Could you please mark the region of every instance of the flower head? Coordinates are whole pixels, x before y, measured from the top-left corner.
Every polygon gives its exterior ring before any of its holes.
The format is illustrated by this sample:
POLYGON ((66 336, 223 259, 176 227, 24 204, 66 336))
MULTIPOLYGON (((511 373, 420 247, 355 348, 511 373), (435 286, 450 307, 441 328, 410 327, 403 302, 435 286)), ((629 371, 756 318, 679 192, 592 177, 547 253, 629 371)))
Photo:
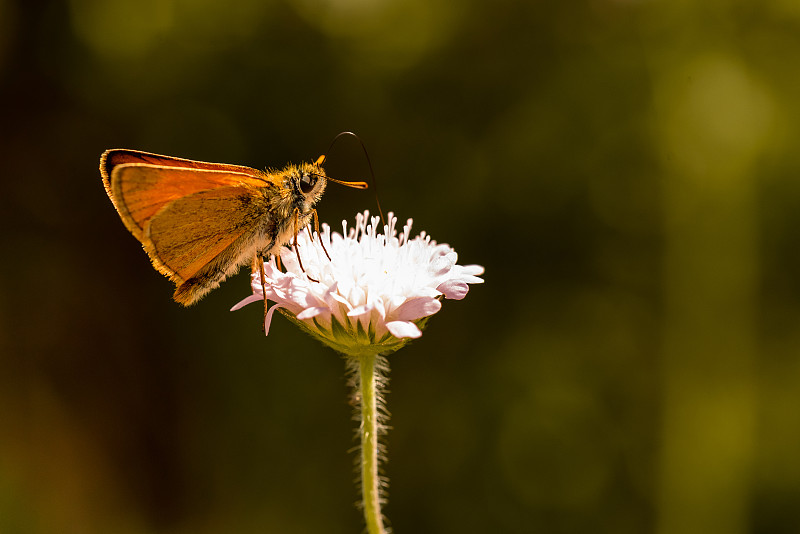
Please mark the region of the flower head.
POLYGON ((441 309, 441 299, 463 299, 468 291, 468 284, 482 282, 483 267, 475 265, 458 266, 456 253, 448 244, 438 244, 423 232, 415 238, 409 238, 412 222, 410 218, 399 235, 396 229, 397 218, 390 212, 383 234, 378 233, 379 217, 369 218, 367 211, 357 214, 355 227, 348 229, 345 220, 341 236, 323 223, 321 239, 326 249, 321 246, 319 236, 312 241, 307 231, 296 236, 303 266, 299 265, 294 250, 284 247, 280 255, 287 272, 282 272, 277 266, 274 258, 264 265, 265 287, 261 284, 260 274, 256 271, 251 278, 253 294, 234 306, 232 311, 251 303, 263 301, 265 291, 267 299, 277 303, 270 308, 265 321, 265 330, 267 334, 273 313, 278 309, 299 326, 339 352, 353 356, 363 353, 387 353, 399 349, 411 339, 421 337, 426 319, 441 309))

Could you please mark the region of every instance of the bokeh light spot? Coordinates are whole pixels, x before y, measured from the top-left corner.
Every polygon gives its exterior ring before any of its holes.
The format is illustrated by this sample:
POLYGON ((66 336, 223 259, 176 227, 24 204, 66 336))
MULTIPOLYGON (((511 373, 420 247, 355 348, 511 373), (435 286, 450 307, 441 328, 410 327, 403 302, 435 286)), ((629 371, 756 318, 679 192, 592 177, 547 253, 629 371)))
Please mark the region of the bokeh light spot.
POLYGON ((82 42, 90 48, 99 56, 109 59, 133 59, 143 57, 157 45, 159 39, 169 30, 173 22, 173 3, 169 0, 70 0, 70 13, 73 30, 82 42))

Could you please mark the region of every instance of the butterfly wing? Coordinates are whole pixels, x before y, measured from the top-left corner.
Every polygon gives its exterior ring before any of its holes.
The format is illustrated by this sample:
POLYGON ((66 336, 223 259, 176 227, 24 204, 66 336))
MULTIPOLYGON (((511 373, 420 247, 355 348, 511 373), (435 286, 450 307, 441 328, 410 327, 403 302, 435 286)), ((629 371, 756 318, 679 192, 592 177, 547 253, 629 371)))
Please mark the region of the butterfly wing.
POLYGON ((233 186, 262 187, 271 183, 269 175, 247 167, 207 164, 202 164, 217 168, 177 167, 145 162, 150 160, 167 162, 174 159, 155 155, 151 158, 130 162, 128 151, 110 151, 105 153, 101 163, 101 171, 108 194, 129 231, 141 241, 146 222, 167 204, 177 199, 200 191, 233 186))
POLYGON ((260 190, 239 186, 234 186, 199 192, 172 201, 148 221, 145 227, 144 246, 155 267, 178 285, 174 295, 175 300, 185 305, 191 304, 216 287, 228 276, 236 272, 241 265, 252 260, 257 251, 270 244, 271 217, 268 200, 260 190))

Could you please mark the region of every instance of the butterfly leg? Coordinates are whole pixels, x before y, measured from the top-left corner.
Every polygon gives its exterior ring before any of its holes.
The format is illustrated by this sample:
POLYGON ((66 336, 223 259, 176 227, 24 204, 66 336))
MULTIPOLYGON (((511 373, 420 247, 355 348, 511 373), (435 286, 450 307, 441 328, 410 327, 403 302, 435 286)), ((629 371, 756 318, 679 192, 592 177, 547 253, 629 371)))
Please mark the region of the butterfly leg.
POLYGON ((294 235, 293 244, 297 259, 302 272, 306 274, 309 279, 314 282, 320 282, 309 275, 305 270, 299 253, 299 249, 297 240, 297 236, 299 231, 298 224, 298 218, 299 210, 295 207, 293 219, 294 229, 294 235))
POLYGON ((266 283, 265 278, 264 265, 265 259, 262 253, 257 253, 254 260, 258 264, 258 268, 262 289, 264 308, 264 320, 262 323, 262 331, 266 332, 266 324, 268 308, 268 302, 266 294, 266 283))
MULTIPOLYGON (((324 245, 324 241, 322 239, 319 229, 319 220, 317 210, 312 208, 312 212, 314 224, 315 231, 319 237, 321 246, 327 257, 329 261, 333 261, 332 260, 327 250, 324 245)), ((312 234, 312 242, 313 240, 313 232, 312 234)))

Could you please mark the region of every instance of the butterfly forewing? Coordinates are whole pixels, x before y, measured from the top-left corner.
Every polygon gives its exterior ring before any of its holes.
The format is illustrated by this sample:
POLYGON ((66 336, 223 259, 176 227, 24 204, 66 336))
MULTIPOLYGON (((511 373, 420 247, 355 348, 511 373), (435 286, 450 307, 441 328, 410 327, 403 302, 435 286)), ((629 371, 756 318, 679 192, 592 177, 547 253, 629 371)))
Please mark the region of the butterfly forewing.
POLYGON ((255 171, 251 168, 244 166, 217 163, 203 162, 133 150, 123 149, 112 149, 106 151, 101 157, 100 171, 106 184, 115 167, 122 164, 141 163, 164 167, 172 167, 207 170, 212 170, 234 172, 249 174, 255 171))
POLYGON ((244 173, 212 170, 201 170, 172 167, 164 167, 138 163, 139 164, 123 164, 113 169, 110 180, 111 196, 126 226, 141 241, 146 222, 170 203, 183 197, 202 191, 234 186, 245 188, 262 187, 269 183, 244 173))

